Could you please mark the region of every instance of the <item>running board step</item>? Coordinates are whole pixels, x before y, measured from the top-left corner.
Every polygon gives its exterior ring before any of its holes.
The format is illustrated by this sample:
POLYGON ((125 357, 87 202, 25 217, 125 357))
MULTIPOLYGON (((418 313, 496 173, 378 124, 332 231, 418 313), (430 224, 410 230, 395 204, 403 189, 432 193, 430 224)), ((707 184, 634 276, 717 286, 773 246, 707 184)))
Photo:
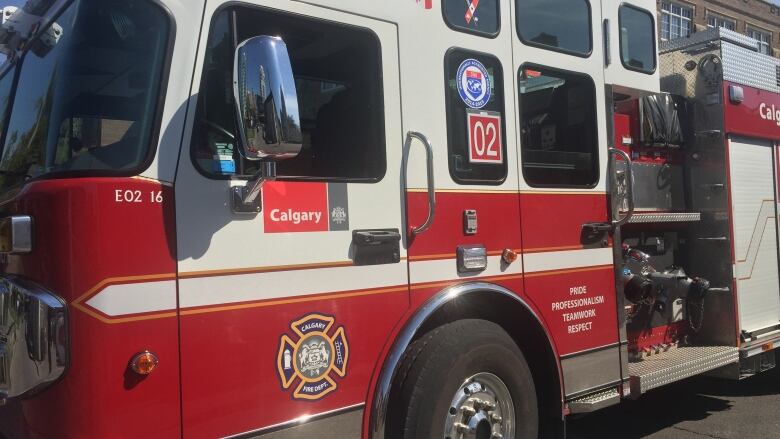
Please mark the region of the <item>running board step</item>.
POLYGON ((582 413, 588 413, 596 411, 609 406, 614 405, 620 402, 621 398, 620 394, 617 389, 610 389, 603 391, 578 398, 567 402, 571 414, 582 413))
POLYGON ((739 361, 739 351, 738 347, 713 346, 705 347, 683 347, 675 348, 665 352, 647 356, 640 361, 629 363, 631 396, 635 398, 652 389, 703 373, 739 361))

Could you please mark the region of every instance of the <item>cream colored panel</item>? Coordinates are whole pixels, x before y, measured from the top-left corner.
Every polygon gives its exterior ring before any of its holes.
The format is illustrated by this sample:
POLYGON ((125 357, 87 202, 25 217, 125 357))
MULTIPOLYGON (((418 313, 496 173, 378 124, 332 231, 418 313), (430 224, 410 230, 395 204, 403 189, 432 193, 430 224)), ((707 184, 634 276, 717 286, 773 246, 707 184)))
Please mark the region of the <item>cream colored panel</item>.
POLYGON ((737 290, 740 320, 740 329, 747 331, 755 331, 780 323, 780 284, 778 277, 777 237, 773 157, 772 148, 769 142, 740 138, 731 138, 729 144, 730 173, 736 264, 737 290))

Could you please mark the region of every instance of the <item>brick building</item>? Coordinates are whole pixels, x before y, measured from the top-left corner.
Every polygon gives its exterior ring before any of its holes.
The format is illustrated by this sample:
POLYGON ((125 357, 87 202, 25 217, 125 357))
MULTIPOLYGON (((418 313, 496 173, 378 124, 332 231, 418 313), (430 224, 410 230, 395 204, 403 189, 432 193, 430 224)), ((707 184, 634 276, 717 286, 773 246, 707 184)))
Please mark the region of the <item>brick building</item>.
POLYGON ((780 6, 764 0, 657 0, 659 35, 660 40, 666 40, 689 35, 694 32, 705 30, 709 27, 721 26, 748 35, 760 41, 762 51, 773 56, 780 57, 780 6))

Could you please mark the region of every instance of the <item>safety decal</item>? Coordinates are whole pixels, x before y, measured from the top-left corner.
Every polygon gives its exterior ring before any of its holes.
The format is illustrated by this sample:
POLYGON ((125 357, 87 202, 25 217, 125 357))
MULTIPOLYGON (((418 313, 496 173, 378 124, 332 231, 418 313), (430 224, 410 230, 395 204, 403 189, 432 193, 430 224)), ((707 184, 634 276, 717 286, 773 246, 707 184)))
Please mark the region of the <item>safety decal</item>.
POLYGON ((471 24, 472 20, 476 23, 480 20, 476 15, 476 13, 480 0, 466 0, 467 6, 467 10, 465 14, 465 20, 467 24, 471 24))
POLYGON ((472 108, 479 109, 485 106, 489 102, 491 95, 491 86, 489 73, 482 63, 474 59, 466 59, 460 65, 457 71, 456 78, 457 87, 461 98, 466 105, 472 108))
POLYGON ((347 185, 342 183, 282 182, 267 182, 263 187, 264 232, 269 233, 281 233, 335 231, 349 231, 349 211, 347 189, 347 185))
POLYGON ((345 377, 349 353, 345 328, 341 326, 331 332, 336 320, 332 317, 320 314, 310 314, 289 324, 294 336, 282 335, 278 354, 277 367, 283 389, 290 389, 297 380, 298 384, 292 395, 292 399, 309 400, 318 400, 337 389, 338 385, 336 379, 345 377))

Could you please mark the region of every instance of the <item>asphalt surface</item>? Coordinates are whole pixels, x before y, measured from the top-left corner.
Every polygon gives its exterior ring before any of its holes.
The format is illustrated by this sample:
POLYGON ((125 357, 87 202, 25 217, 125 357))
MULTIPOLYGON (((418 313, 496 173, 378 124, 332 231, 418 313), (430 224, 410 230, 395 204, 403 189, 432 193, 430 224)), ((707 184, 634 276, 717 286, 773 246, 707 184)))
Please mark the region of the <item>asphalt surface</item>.
POLYGON ((625 401, 618 405, 570 421, 568 425, 569 438, 574 439, 629 439, 636 438, 659 439, 780 439, 780 367, 743 381, 731 381, 705 377, 697 377, 651 391, 636 401, 625 401))

